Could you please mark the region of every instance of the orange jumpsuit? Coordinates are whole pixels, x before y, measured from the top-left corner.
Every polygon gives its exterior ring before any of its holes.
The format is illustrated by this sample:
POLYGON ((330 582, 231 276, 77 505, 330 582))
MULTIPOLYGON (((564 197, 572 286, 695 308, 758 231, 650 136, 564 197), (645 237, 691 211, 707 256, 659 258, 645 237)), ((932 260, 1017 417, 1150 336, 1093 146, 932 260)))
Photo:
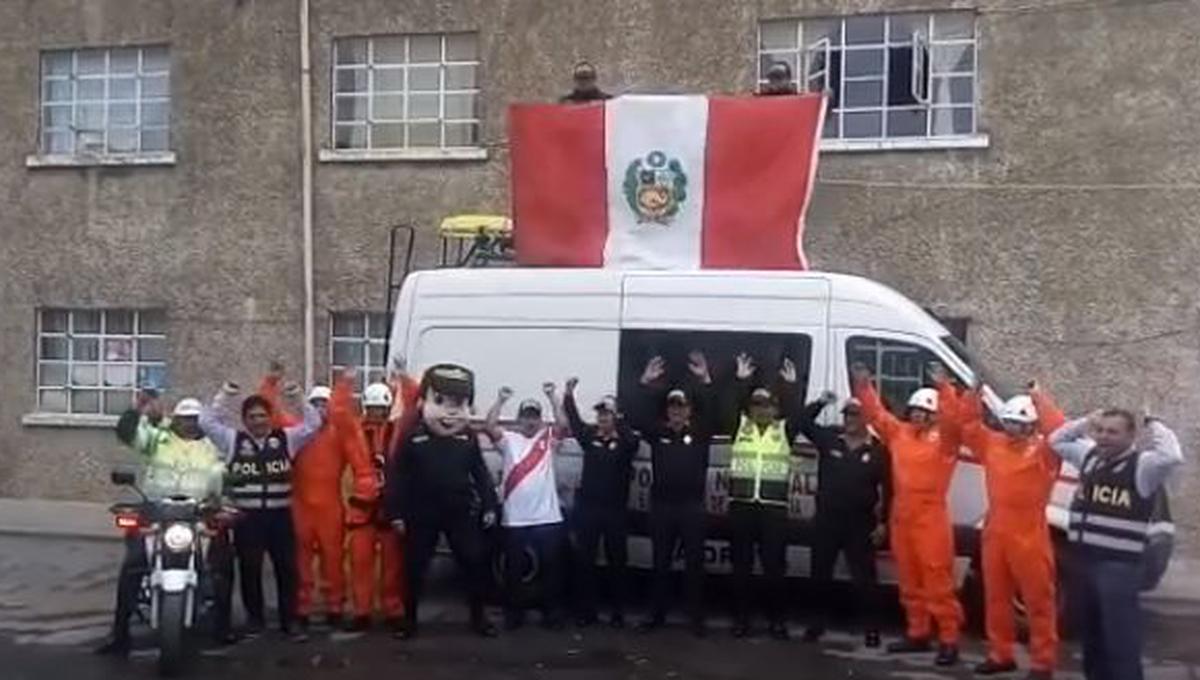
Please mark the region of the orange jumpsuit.
POLYGON ((892 457, 892 506, 889 525, 891 549, 897 570, 901 602, 906 614, 906 637, 916 640, 925 640, 931 637, 931 618, 936 621, 940 643, 957 645, 963 618, 962 608, 957 599, 953 578, 954 542, 946 498, 960 448, 960 438, 952 423, 940 422, 926 429, 898 419, 883 405, 872 384, 864 382, 855 385, 854 395, 862 404, 864 415, 886 445, 892 457))
MULTIPOLYGON (((352 573, 352 587, 355 616, 359 618, 371 617, 373 598, 378 580, 381 610, 387 620, 397 620, 403 615, 403 554, 401 538, 384 518, 377 502, 366 504, 354 499, 348 517, 352 573), (381 569, 376 579, 376 557, 378 553, 381 569)), ((390 455, 395 451, 398 440, 415 419, 416 383, 402 377, 392 387, 394 397, 392 410, 387 420, 380 421, 364 418, 361 424, 362 437, 358 437, 355 446, 362 448, 374 462, 378 486, 382 489, 384 471, 388 469, 390 455)))
MULTIPOLYGON (((354 478, 355 494, 369 498, 378 493, 374 468, 369 459, 347 444, 357 427, 353 411, 353 386, 348 380, 337 380, 329 403, 325 425, 296 457, 293 467, 292 489, 292 510, 296 544, 298 579, 296 605, 298 617, 308 617, 312 612, 316 581, 313 566, 315 556, 320 562, 322 593, 328 615, 338 616, 343 613, 345 596, 344 553, 345 532, 341 480, 344 468, 350 465, 354 478)), ((269 377, 260 393, 273 399, 271 381, 269 377)))
POLYGON ((989 507, 982 536, 982 549, 986 620, 990 660, 999 663, 1013 662, 1016 631, 1013 610, 1014 596, 1019 593, 1028 613, 1030 624, 1030 652, 1033 671, 1053 671, 1056 667, 1058 642, 1055 595, 1055 573, 1054 554, 1045 512, 1062 463, 1048 445, 1047 438, 1066 418, 1048 396, 1035 390, 1031 395, 1039 415, 1038 433, 1025 437, 1016 437, 989 429, 983 423, 978 399, 973 396, 957 397, 950 388, 940 398, 951 405, 949 416, 956 419, 961 428, 963 441, 985 468, 989 507))

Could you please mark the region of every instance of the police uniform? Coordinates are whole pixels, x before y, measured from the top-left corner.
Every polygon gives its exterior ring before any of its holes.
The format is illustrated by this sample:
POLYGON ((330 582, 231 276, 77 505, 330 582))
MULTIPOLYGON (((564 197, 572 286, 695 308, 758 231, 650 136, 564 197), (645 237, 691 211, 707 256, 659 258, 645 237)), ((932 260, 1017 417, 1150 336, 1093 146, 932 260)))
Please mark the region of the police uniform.
POLYGON ((1071 546, 1069 596, 1082 630, 1083 664, 1087 680, 1141 680, 1142 619, 1139 600, 1145 547, 1156 496, 1172 469, 1182 463, 1182 454, 1175 434, 1155 420, 1146 424, 1151 441, 1148 447, 1109 457, 1102 456, 1086 436, 1087 418, 1065 424, 1050 437, 1053 451, 1080 469, 1080 483, 1072 504, 1068 536, 1071 546))
MULTIPOLYGON (((744 410, 740 410, 731 452, 729 486, 732 566, 734 574, 734 635, 744 635, 748 630, 751 612, 754 555, 756 546, 764 575, 764 605, 774 637, 786 637, 785 614, 786 551, 790 526, 789 515, 789 498, 791 459, 791 442, 800 429, 793 388, 788 387, 780 393, 782 410, 793 414, 790 418, 774 420, 765 426, 756 425, 744 410)), ((739 405, 746 405, 747 397, 772 400, 776 397, 763 387, 748 393, 748 382, 740 385, 739 405)))
POLYGON ((602 436, 596 427, 582 422, 573 394, 566 394, 563 406, 574 437, 583 451, 583 468, 581 484, 575 499, 573 514, 577 552, 578 615, 586 623, 596 619, 597 571, 596 561, 599 545, 603 540, 612 606, 612 620, 615 626, 623 623, 623 610, 626 594, 628 496, 633 472, 632 462, 640 447, 640 439, 622 422, 613 436, 602 436))
MULTIPOLYGON (((818 451, 818 478, 817 507, 811 566, 811 575, 824 599, 827 619, 836 605, 831 596, 829 586, 838 555, 844 554, 855 588, 853 605, 856 614, 875 609, 879 605, 877 594, 876 551, 871 535, 877 526, 886 525, 889 489, 889 456, 883 444, 872 435, 858 447, 851 447, 839 428, 816 425, 816 418, 827 405, 817 401, 805 408, 801 422, 802 433, 818 451)), ((809 636, 814 637, 824 631, 824 624, 819 624, 810 629, 809 636)), ((867 628, 870 636, 875 630, 873 625, 867 628)))
POLYGON ((670 599, 670 572, 676 546, 682 543, 685 565, 685 597, 687 612, 697 633, 703 632, 704 620, 703 598, 704 548, 706 513, 705 498, 712 434, 706 418, 710 387, 702 386, 693 394, 695 405, 691 421, 683 430, 673 430, 657 417, 659 404, 663 403, 658 393, 647 390, 641 395, 644 402, 632 415, 638 418, 637 427, 643 439, 650 445, 653 476, 651 490, 650 528, 652 543, 654 578, 651 619, 643 627, 655 628, 665 621, 670 599))
POLYGON ((472 626, 478 631, 488 626, 484 618, 483 606, 488 582, 487 551, 481 516, 498 508, 498 501, 476 437, 470 430, 447 436, 434 435, 423 422, 411 432, 391 459, 386 481, 385 500, 388 520, 403 520, 405 527, 405 559, 408 582, 405 607, 407 636, 415 635, 418 627, 418 608, 426 572, 440 536, 445 535, 455 559, 467 575, 468 597, 472 626))
POLYGON ((272 431, 260 442, 244 431, 237 433, 229 466, 231 485, 228 494, 233 504, 240 512, 234 531, 234 541, 239 570, 242 600, 252 626, 261 627, 264 621, 264 600, 262 586, 262 569, 264 554, 269 555, 276 580, 280 623, 283 630, 288 630, 293 616, 296 581, 295 540, 290 506, 292 465, 287 433, 281 428, 272 431))

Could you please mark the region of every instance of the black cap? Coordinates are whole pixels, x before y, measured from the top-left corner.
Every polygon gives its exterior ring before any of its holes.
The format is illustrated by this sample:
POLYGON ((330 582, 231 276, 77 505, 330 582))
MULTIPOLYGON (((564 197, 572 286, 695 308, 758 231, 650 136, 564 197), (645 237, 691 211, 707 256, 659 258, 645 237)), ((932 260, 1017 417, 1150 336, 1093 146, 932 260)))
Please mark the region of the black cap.
POLYGON ((439 364, 430 368, 425 372, 421 387, 422 395, 431 389, 444 394, 464 399, 469 403, 473 402, 474 390, 474 375, 472 371, 462 366, 454 364, 439 364))
POLYGON ((574 66, 573 77, 577 79, 595 79, 597 76, 597 71, 594 65, 586 61, 581 61, 574 66))
POLYGON ((785 79, 790 80, 792 77, 792 71, 790 65, 785 62, 780 62, 778 61, 771 64, 766 74, 768 79, 785 79))
POLYGON ((531 415, 535 415, 540 417, 542 414, 542 407, 540 402, 535 399, 526 399, 519 404, 518 411, 518 416, 531 415))

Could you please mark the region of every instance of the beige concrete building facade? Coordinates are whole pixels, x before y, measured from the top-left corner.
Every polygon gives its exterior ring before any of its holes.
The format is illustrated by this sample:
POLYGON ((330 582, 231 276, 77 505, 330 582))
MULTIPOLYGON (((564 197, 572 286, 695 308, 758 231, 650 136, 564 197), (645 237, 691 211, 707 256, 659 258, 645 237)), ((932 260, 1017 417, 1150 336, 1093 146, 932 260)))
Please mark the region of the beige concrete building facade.
MULTIPOLYGON (((334 362, 378 366, 384 313, 389 226, 403 221, 419 225, 418 261, 434 264, 437 220, 456 212, 505 213, 508 199, 505 111, 509 102, 553 99, 565 93, 573 63, 589 59, 609 92, 751 92, 763 63, 789 61, 803 87, 830 89, 835 99, 808 225, 807 250, 816 268, 867 275, 893 286, 940 315, 967 319, 968 344, 1001 372, 1046 384, 1073 413, 1115 404, 1162 414, 1191 450, 1200 440, 1200 322, 1197 305, 1200 229, 1200 6, 1195 0, 612 0, 607 2, 518 0, 311 0, 305 37, 301 0, 0 0, 0 370, 6 390, 0 405, 0 495, 95 499, 107 497, 106 470, 123 455, 109 427, 135 383, 159 383, 172 396, 210 393, 226 378, 250 385, 273 357, 302 374, 305 362, 304 135, 312 150, 313 372, 320 379, 334 362), (302 44, 311 50, 311 126, 304 126, 302 44)), ((1196 556, 1199 466, 1182 473, 1173 500, 1183 551, 1196 556)))

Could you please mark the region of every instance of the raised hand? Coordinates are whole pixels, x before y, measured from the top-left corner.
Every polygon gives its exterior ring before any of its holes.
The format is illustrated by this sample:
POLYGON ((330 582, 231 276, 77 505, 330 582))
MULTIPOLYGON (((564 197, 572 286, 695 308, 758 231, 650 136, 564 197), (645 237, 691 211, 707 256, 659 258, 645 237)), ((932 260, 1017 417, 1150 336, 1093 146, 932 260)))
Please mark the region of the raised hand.
POLYGON ((230 381, 226 381, 222 387, 222 391, 229 395, 237 395, 240 391, 240 387, 237 383, 230 381))
POLYGON ((285 376, 286 372, 284 364, 277 360, 272 360, 268 366, 268 376, 280 381, 285 376))
POLYGON ((566 394, 574 394, 575 391, 579 383, 579 378, 575 377, 570 377, 565 383, 565 390, 566 394))
POLYGON ((556 395, 557 388, 554 382, 544 382, 542 388, 544 394, 548 397, 552 398, 556 395))
POLYGON ((739 380, 746 380, 753 376, 757 369, 752 358, 745 353, 740 353, 735 357, 736 365, 736 378, 739 380))
POLYGON ((704 353, 698 350, 694 350, 688 353, 688 371, 695 377, 703 382, 707 382, 711 380, 711 376, 708 364, 707 359, 704 353))
POLYGON ((642 385, 649 385, 661 379, 666 374, 666 363, 662 356, 655 356, 649 360, 644 370, 640 381, 642 385))
POLYGON ((855 383, 870 381, 872 377, 870 369, 863 362, 855 362, 851 365, 850 370, 852 379, 855 383))
POLYGON ((794 362, 791 358, 785 358, 780 369, 780 375, 784 382, 791 384, 795 384, 798 379, 798 373, 797 368, 794 362))
POLYGON ((501 387, 498 393, 498 398, 500 402, 506 402, 512 399, 514 392, 512 388, 505 386, 501 387))

